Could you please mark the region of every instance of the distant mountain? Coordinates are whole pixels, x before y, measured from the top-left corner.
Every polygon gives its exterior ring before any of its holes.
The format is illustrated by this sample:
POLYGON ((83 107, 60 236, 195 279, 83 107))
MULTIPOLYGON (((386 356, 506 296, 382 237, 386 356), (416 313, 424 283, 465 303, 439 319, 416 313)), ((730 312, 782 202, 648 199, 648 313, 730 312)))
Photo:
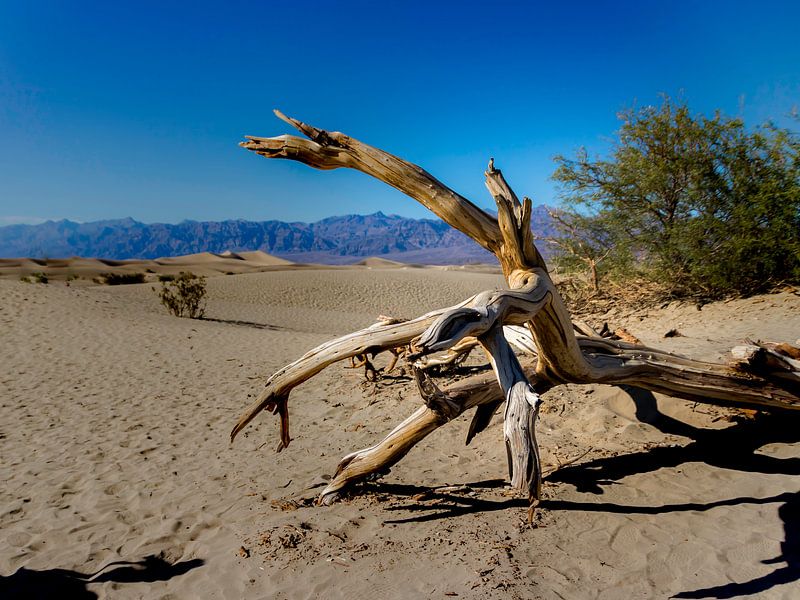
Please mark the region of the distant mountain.
MULTIPOLYGON (((147 259, 204 252, 259 250, 294 261, 333 264, 352 263, 369 256, 380 256, 388 259, 427 264, 461 264, 471 262, 494 262, 493 257, 464 235, 440 220, 407 218, 378 212, 370 215, 350 215, 327 218, 314 223, 271 221, 256 222, 239 220, 216 222, 185 221, 178 224, 145 224, 129 218, 125 219, 78 223, 67 220, 51 221, 36 225, 11 225, 0 228, 0 257, 21 257, 48 258, 77 256, 113 259, 147 259)), ((534 207, 531 227, 537 235, 552 235, 552 224, 544 207, 534 207)))

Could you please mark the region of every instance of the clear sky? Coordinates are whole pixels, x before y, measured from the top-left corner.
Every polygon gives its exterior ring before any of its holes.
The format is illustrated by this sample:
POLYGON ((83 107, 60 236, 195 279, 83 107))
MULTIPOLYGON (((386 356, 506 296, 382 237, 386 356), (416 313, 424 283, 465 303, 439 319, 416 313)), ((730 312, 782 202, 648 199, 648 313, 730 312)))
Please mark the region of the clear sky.
POLYGON ((481 181, 487 159, 493 155, 518 193, 531 196, 536 203, 554 203, 552 156, 586 146, 591 153, 603 153, 618 124, 615 114, 624 107, 657 103, 659 92, 684 97, 695 110, 708 113, 719 108, 752 124, 771 118, 781 121, 800 101, 800 5, 798 1, 519 2, 263 1, 257 2, 54 2, 0 0, 0 224, 64 218, 83 221, 130 216, 141 221, 252 219, 315 220, 330 215, 381 211, 417 217, 430 215, 410 199, 358 172, 322 172, 288 161, 267 161, 236 146, 244 134, 268 136, 289 132, 272 114, 273 107, 320 127, 339 130, 416 162, 480 205, 493 205, 481 181))

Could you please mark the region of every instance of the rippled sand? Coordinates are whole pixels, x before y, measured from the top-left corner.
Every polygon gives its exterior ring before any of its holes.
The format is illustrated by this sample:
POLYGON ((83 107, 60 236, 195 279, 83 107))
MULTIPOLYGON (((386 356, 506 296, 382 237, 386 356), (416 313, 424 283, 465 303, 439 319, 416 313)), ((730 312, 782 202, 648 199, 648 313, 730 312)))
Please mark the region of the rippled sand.
MULTIPOLYGON (((538 429, 547 470, 589 452, 550 475, 536 529, 525 527, 526 506, 504 490, 505 456, 499 419, 467 448, 463 443, 470 414, 431 435, 367 493, 326 509, 309 504, 342 455, 375 442, 420 405, 410 380, 365 385, 359 371, 333 366, 295 391, 290 400, 293 443, 276 455, 276 422, 262 414, 231 447, 227 434, 241 411, 271 373, 315 345, 373 322, 378 314, 409 317, 503 284, 499 275, 458 270, 383 268, 284 270, 209 278, 208 320, 177 319, 164 312, 149 284, 112 287, 0 281, 0 452, 3 477, 0 508, 0 590, 26 590, 23 596, 109 598, 546 598, 736 597, 793 598, 799 596, 800 432, 790 418, 732 424, 726 411, 605 386, 565 386, 548 393, 538 429), (91 582, 78 577, 107 568, 91 582), (456 486, 430 494, 431 486, 456 486)), ((792 342, 800 338, 800 296, 786 293, 702 307, 676 306, 629 315, 605 315, 646 342, 702 358, 717 358, 745 336, 792 342), (662 338, 673 327, 685 337, 662 338)))

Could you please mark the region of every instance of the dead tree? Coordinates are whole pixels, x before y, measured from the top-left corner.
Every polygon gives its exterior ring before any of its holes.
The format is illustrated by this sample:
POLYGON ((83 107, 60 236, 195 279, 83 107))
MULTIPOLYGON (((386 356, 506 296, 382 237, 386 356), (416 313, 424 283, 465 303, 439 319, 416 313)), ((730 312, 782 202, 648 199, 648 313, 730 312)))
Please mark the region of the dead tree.
POLYGON ((564 383, 628 384, 680 398, 721 405, 788 410, 800 410, 800 362, 778 346, 752 344, 736 350, 736 362, 727 365, 703 362, 636 344, 603 338, 571 318, 534 243, 530 226, 531 200, 525 197, 521 203, 491 159, 485 175, 486 185, 497 204, 497 217, 492 216, 433 177, 418 166, 338 132, 327 132, 276 112, 277 116, 307 136, 284 135, 272 138, 249 137, 240 145, 265 157, 292 159, 319 169, 350 168, 364 172, 404 192, 496 256, 502 268, 509 289, 482 292, 456 306, 437 310, 409 321, 380 323, 321 345, 274 374, 256 400, 245 411, 231 433, 231 440, 264 408, 280 415, 280 451, 290 443, 287 401, 292 389, 333 363, 356 356, 370 355, 411 344, 411 360, 477 343, 485 350, 495 376, 477 375, 440 390, 420 369, 416 373, 423 404, 376 445, 345 456, 318 501, 326 505, 336 500, 348 486, 371 475, 384 473, 426 435, 468 410, 475 408, 466 441, 487 427, 496 410, 505 402, 504 431, 512 487, 526 493, 533 506, 540 496, 541 470, 534 428, 542 392, 564 383), (508 341, 527 348, 534 358, 523 368, 508 341))

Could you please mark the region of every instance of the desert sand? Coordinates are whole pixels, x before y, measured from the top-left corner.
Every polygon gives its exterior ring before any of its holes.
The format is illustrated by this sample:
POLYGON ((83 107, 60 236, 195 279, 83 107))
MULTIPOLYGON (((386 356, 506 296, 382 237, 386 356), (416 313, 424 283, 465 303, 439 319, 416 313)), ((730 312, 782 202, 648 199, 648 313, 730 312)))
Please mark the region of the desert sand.
MULTIPOLYGON (((209 278, 207 320, 173 318, 159 303, 150 283, 113 287, 55 280, 46 285, 19 282, 20 269, 93 273, 120 265, 75 261, 59 266, 6 262, 0 285, 0 455, 3 477, 0 501, 0 597, 51 598, 505 598, 795 598, 800 596, 800 436, 797 419, 779 417, 738 418, 733 411, 607 386, 563 386, 547 394, 537 430, 548 476, 534 528, 526 524, 527 501, 508 495, 501 418, 467 447, 463 444, 470 415, 465 415, 427 438, 387 475, 348 500, 327 508, 313 506, 313 498, 344 454, 377 441, 422 402, 406 377, 366 383, 361 372, 335 365, 294 391, 290 402, 293 443, 277 455, 277 422, 263 414, 230 446, 227 437, 237 417, 270 374, 315 345, 373 322, 379 314, 408 318, 503 283, 499 274, 465 269, 413 269, 373 260, 360 267, 337 269, 271 264, 264 257, 204 256, 120 268, 161 272, 240 273, 209 278)), ((800 336, 800 295, 783 293, 697 307, 685 304, 595 316, 626 329, 647 343, 708 360, 724 360, 726 351, 747 337, 794 343, 800 336), (682 336, 663 338, 673 328, 682 336)))
POLYGON ((224 274, 231 275, 235 274, 307 267, 259 251, 237 253, 227 252, 219 254, 204 252, 182 256, 150 259, 114 260, 75 257, 64 259, 54 259, 18 258, 0 259, 0 279, 17 279, 36 273, 45 274, 49 279, 69 281, 91 280, 106 273, 124 274, 144 273, 148 281, 156 281, 158 275, 175 275, 188 270, 198 275, 209 276, 224 274))

